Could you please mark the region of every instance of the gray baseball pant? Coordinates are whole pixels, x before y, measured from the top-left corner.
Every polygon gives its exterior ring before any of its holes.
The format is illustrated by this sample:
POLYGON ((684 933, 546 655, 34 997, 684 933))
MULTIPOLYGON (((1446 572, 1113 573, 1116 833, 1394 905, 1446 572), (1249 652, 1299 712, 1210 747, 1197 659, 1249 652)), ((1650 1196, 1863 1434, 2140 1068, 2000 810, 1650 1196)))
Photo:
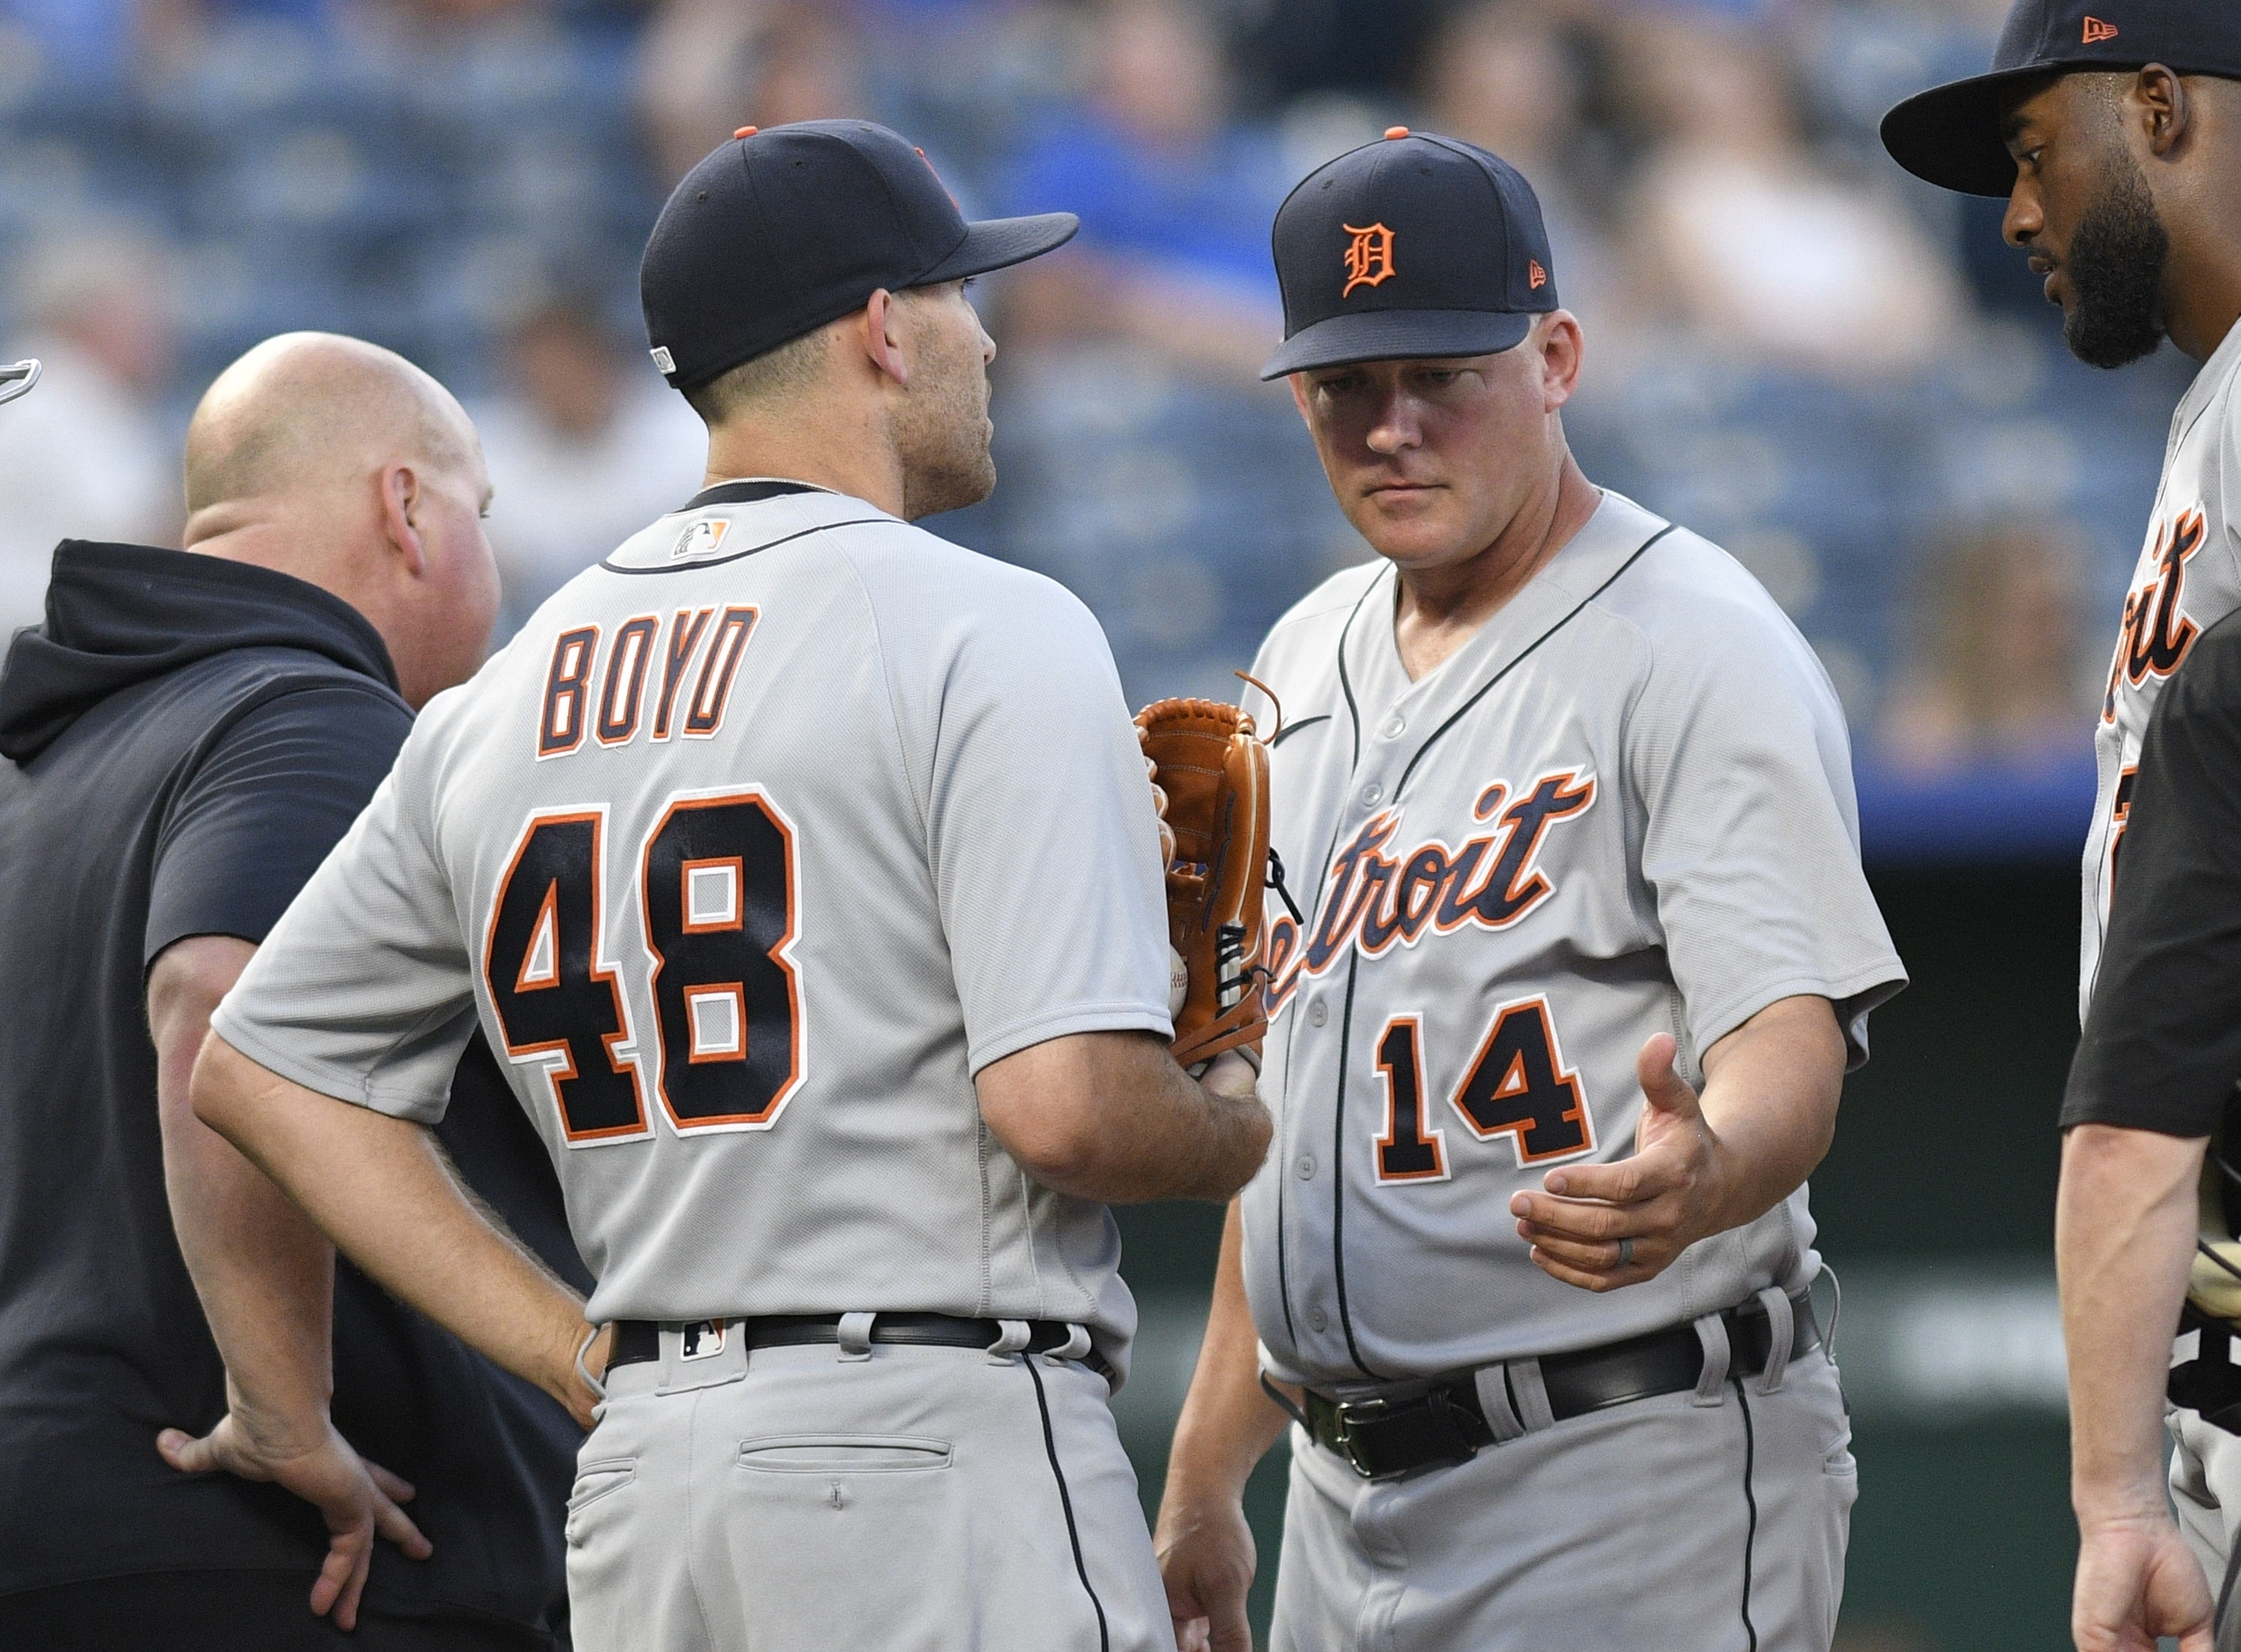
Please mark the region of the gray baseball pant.
POLYGON ((1782 1370, 1629 1403, 1536 1428, 1456 1466, 1400 1481, 1372 1484, 1296 1428, 1271 1652, 1828 1652, 1835 1629, 1857 1470, 1836 1368, 1818 1348, 1782 1370))
POLYGON ((620 1368, 583 1449, 565 1526, 574 1644, 579 1652, 1173 1652, 1173 1632, 1131 1468, 1115 1434, 1105 1380, 1076 1361, 875 1343, 866 1357, 846 1358, 831 1344, 746 1350, 736 1336, 719 1355, 686 1362, 674 1333, 663 1334, 663 1359, 620 1368))
POLYGON ((2241 1605, 2231 1597, 2241 1595, 2233 1575, 2238 1523, 2241 1523, 2241 1438, 2204 1421, 2198 1412, 2167 1407, 2166 1422, 2175 1445, 2169 1463, 2169 1487, 2180 1529, 2204 1569, 2211 1591, 2219 1608, 2217 1642, 2218 1652, 2241 1652, 2241 1605))

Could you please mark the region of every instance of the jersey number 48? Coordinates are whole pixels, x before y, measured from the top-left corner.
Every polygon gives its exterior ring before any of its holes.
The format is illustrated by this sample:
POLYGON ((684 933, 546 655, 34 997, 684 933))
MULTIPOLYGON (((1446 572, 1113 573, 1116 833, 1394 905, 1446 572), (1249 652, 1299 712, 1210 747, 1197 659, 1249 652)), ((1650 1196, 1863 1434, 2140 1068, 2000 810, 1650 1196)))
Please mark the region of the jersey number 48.
POLYGON ((635 866, 650 996, 655 1007, 654 1060, 638 1053, 618 965, 604 960, 604 811, 580 810, 532 815, 498 890, 488 926, 483 973, 509 1058, 544 1060, 565 1137, 572 1146, 642 1136, 649 1132, 644 1069, 650 1066, 663 1108, 679 1132, 762 1128, 771 1124, 802 1077, 801 993, 789 953, 796 922, 793 832, 781 812, 757 790, 719 796, 672 798, 644 841, 635 866))

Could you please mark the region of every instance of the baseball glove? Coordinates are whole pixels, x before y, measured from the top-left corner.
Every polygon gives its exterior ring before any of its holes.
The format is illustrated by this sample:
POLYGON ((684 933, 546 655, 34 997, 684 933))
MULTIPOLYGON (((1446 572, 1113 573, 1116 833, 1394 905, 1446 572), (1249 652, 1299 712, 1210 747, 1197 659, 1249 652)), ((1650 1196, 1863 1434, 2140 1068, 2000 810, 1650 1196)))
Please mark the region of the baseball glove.
POLYGON ((1170 942, 1187 978, 1174 1019, 1174 1056, 1187 1068, 1234 1049, 1257 1053, 1268 1023, 1262 987, 1265 931, 1263 905, 1268 861, 1269 759, 1251 718, 1233 706, 1197 699, 1170 699, 1147 706, 1134 719, 1161 808, 1170 942))

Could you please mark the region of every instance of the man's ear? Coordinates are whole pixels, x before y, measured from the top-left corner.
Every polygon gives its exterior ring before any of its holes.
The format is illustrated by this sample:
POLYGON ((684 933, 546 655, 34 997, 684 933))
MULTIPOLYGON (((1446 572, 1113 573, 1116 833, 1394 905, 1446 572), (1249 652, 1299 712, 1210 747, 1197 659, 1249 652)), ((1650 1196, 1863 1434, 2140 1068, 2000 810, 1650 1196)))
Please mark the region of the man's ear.
POLYGON ((901 308, 890 291, 881 288, 873 294, 863 312, 864 342, 867 358, 882 375, 899 386, 906 386, 911 371, 902 338, 901 308))
POLYGON ((408 465, 390 465, 378 472, 377 482, 384 535, 405 564, 407 572, 417 579, 426 572, 426 557, 418 517, 425 504, 425 492, 416 471, 408 465))
POLYGON ((1539 344, 1542 364, 1545 412, 1554 413, 1569 401, 1575 389, 1583 359, 1583 337, 1575 318, 1569 311, 1557 309, 1537 324, 1542 334, 1539 344))
POLYGON ((2158 157, 2167 157, 2182 142, 2192 121, 2192 102, 2186 86, 2177 75, 2160 64, 2144 66, 2126 97, 2132 117, 2140 122, 2151 153, 2158 157))

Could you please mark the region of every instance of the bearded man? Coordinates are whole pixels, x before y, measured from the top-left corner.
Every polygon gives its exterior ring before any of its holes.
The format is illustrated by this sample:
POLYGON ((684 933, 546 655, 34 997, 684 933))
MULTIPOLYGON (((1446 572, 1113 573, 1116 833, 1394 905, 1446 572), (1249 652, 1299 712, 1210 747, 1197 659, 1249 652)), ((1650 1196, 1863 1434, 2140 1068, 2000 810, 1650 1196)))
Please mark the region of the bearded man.
POLYGON ((2004 28, 1990 74, 1918 95, 1885 117, 1885 144, 1908 170, 1950 189, 2009 198, 2004 227, 2063 310, 2067 344, 2086 363, 2111 369, 2150 355, 2164 338, 2204 366, 2176 412, 2153 517, 2129 595, 2096 733, 2101 788, 2084 857, 2081 1007, 2085 1024, 2061 1118, 2066 1132, 2056 1235, 2070 1375, 2073 1498, 2082 1535, 2071 1627, 2081 1652, 2145 1651, 2173 1635, 2184 1652, 2241 1648, 2241 1615, 2231 1609, 2241 1552, 2241 1372, 2232 1348, 2241 1321, 2241 1177, 2227 1163, 2241 1073, 2241 525, 2227 509, 2226 484, 2241 488, 2241 422, 2234 412, 2241 353, 2241 10, 2225 0, 2020 0, 2004 28), (2175 1441, 2165 1492, 2159 1413, 2175 1441))

